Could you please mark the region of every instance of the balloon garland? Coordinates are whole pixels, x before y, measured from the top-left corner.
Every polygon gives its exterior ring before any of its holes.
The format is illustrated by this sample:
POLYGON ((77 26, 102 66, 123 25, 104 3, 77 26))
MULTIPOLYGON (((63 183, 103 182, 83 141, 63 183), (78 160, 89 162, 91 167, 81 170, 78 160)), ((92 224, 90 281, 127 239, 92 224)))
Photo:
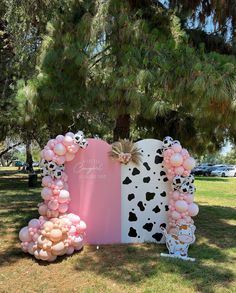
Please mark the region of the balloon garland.
POLYGON ((195 189, 194 184, 194 177, 191 172, 195 165, 195 161, 189 154, 187 150, 182 147, 179 141, 174 140, 170 137, 165 137, 163 141, 163 151, 164 165, 167 170, 167 174, 168 180, 172 183, 171 187, 172 189, 169 194, 169 208, 168 215, 169 233, 175 233, 175 230, 178 225, 187 224, 194 224, 192 217, 196 216, 199 211, 198 205, 193 202, 195 189))
POLYGON ((23 251, 35 256, 35 258, 51 262, 56 260, 57 256, 66 254, 70 255, 76 250, 82 250, 86 226, 85 222, 81 220, 79 216, 71 213, 67 214, 68 206, 70 199, 70 195, 68 189, 67 176, 64 170, 64 163, 73 160, 79 149, 85 149, 88 143, 82 131, 79 131, 75 134, 68 132, 65 136, 59 135, 54 139, 50 140, 41 152, 42 182, 43 188, 41 192, 41 196, 44 201, 38 205, 38 210, 40 215, 39 219, 33 219, 29 221, 28 225, 20 230, 19 235, 21 242, 21 246, 23 251))

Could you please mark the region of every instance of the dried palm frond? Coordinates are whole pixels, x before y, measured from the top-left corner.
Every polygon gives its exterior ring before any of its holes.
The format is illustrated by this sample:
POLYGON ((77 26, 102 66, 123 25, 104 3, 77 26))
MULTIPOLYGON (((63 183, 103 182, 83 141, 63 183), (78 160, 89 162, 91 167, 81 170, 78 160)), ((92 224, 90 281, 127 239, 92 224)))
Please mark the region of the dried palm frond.
POLYGON ((141 159, 142 153, 141 155, 140 149, 136 147, 134 143, 128 140, 124 139, 113 143, 111 151, 110 150, 109 155, 110 157, 119 161, 122 163, 126 164, 130 162, 134 162, 133 163, 138 165, 142 160, 141 159))

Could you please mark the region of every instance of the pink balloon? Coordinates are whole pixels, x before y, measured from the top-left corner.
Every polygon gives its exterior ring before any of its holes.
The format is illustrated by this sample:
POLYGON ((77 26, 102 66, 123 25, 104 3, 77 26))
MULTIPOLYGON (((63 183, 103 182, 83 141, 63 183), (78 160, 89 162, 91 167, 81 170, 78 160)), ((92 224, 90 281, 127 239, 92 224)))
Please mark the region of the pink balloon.
POLYGON ((79 224, 79 228, 80 232, 84 232, 85 231, 87 227, 85 222, 81 220, 79 224))
POLYGON ((28 253, 31 253, 29 254, 34 255, 34 249, 33 248, 35 244, 34 242, 30 242, 28 245, 28 253))
POLYGON ((29 233, 28 227, 25 227, 21 229, 19 233, 19 239, 23 242, 30 242, 32 239, 31 235, 29 233))
POLYGON ((72 161, 74 158, 76 156, 72 153, 67 152, 65 155, 65 161, 72 161))
POLYGON ((55 181, 55 185, 60 189, 63 189, 64 185, 63 181, 59 179, 55 181))
POLYGON ((57 142, 63 142, 64 140, 64 136, 62 135, 58 135, 56 138, 57 142))
POLYGON ((186 223, 191 223, 192 221, 191 217, 190 216, 186 216, 185 219, 186 223))
POLYGON ((72 236, 76 234, 76 230, 77 231, 75 226, 71 226, 71 227, 68 233, 70 234, 68 235, 72 235, 72 236))
POLYGON ((68 202, 69 198, 70 200, 70 195, 68 191, 63 189, 63 190, 60 191, 58 199, 59 203, 64 203, 68 202))
POLYGON ((79 236, 75 238, 73 242, 75 243, 73 243, 76 250, 78 250, 82 249, 83 245, 83 238, 79 236))
POLYGON ((34 242, 38 240, 38 237, 41 236, 37 233, 35 233, 32 237, 32 239, 34 242))
POLYGON ((68 209, 68 204, 64 203, 62 203, 60 204, 58 209, 60 213, 65 213, 68 209))
POLYGON ((60 189, 56 188, 53 189, 53 194, 56 195, 58 195, 60 193, 60 189))
POLYGON ((65 136, 71 136, 69 137, 74 138, 74 136, 75 136, 73 132, 67 132, 65 136))
POLYGON ((171 148, 172 148, 172 150, 176 153, 177 153, 181 152, 182 148, 180 144, 178 143, 174 143, 171 148))
POLYGON ((178 200, 180 195, 179 191, 174 191, 172 195, 172 196, 174 200, 178 200))
POLYGON ((43 204, 39 206, 38 210, 40 215, 45 216, 47 215, 47 211, 48 209, 46 205, 44 204, 43 204))
POLYGON ((65 155, 66 151, 66 150, 65 146, 61 143, 59 143, 55 145, 54 150, 54 151, 57 155, 61 156, 65 155))
POLYGON ((67 135, 64 137, 63 143, 65 146, 69 146, 73 144, 74 142, 72 137, 67 135))
POLYGON ((57 162, 60 166, 61 165, 65 163, 65 156, 60 156, 57 158, 57 162))
POLYGON ((69 246, 66 251, 66 254, 69 255, 73 254, 74 250, 74 247, 73 246, 69 246))
POLYGON ((37 219, 33 219, 29 221, 28 225, 30 228, 34 228, 38 229, 40 226, 40 221, 37 219))
POLYGON ((170 163, 173 164, 171 165, 177 167, 182 165, 183 161, 183 159, 182 155, 178 153, 174 153, 171 157, 170 159, 170 163))
POLYGON ((70 146, 70 149, 68 149, 69 152, 74 154, 78 152, 79 148, 79 145, 75 144, 74 144, 70 146))
POLYGON ((188 203, 187 205, 186 201, 182 200, 177 200, 175 204, 176 211, 180 212, 184 212, 188 210, 188 203))
POLYGON ((186 156, 189 157, 189 154, 187 150, 183 148, 181 152, 182 156, 186 156))
POLYGON ((59 204, 57 200, 50 200, 48 203, 48 208, 52 210, 57 210, 59 206, 59 204))
POLYGON ((48 150, 44 151, 44 158, 49 161, 52 160, 52 159, 54 156, 55 155, 53 151, 51 150, 48 150))
POLYGON ((192 217, 196 216, 198 214, 199 210, 199 208, 197 204, 193 203, 191 203, 190 205, 189 203, 188 209, 189 215, 192 217))
POLYGON ((68 132, 68 134, 67 132, 65 136, 71 136, 69 137, 74 138, 74 133, 70 132, 68 132))
POLYGON ((171 214, 173 219, 177 220, 181 218, 180 212, 179 214, 177 211, 173 211, 172 214, 171 214))
POLYGON ((80 217, 79 216, 72 213, 71 213, 67 215, 67 217, 74 225, 75 223, 75 225, 80 223, 80 217))
POLYGON ((52 180, 51 176, 46 176, 42 178, 42 185, 46 187, 48 187, 49 184, 52 184, 53 180, 52 180))
POLYGON ((52 194, 52 189, 47 187, 44 187, 41 192, 41 196, 44 200, 48 200, 52 197, 53 193, 52 194))
POLYGON ((54 139, 52 139, 48 141, 47 146, 51 149, 53 149, 55 145, 56 140, 54 139))
POLYGON ((57 210, 48 210, 47 213, 47 217, 50 218, 57 218, 59 215, 59 211, 57 210))
POLYGON ((189 176, 190 175, 190 171, 187 170, 186 169, 182 175, 185 176, 189 176))
POLYGON ((183 163, 183 167, 187 170, 192 170, 195 166, 195 162, 194 158, 190 157, 186 159, 183 163))
POLYGON ((192 194, 187 194, 186 197, 186 202, 188 203, 192 203, 194 199, 194 195, 192 194))
POLYGON ((178 175, 182 175, 184 171, 184 168, 181 166, 177 167, 175 169, 175 174, 178 175))

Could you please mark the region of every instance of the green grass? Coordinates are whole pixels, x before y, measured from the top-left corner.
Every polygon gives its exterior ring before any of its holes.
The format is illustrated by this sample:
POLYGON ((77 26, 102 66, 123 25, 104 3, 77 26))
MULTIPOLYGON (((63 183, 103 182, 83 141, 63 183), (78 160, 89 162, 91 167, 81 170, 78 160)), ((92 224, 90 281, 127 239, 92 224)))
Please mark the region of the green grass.
POLYGON ((27 177, 23 174, 17 173, 14 169, 6 170, 0 169, 0 292, 132 292, 210 292, 236 292, 236 178, 197 178, 196 183, 197 189, 196 200, 200 206, 200 212, 195 222, 197 226, 197 243, 190 248, 189 255, 197 258, 196 263, 160 258, 160 252, 166 251, 165 246, 150 244, 101 246, 98 251, 95 246, 86 246, 82 252, 68 257, 61 258, 56 262, 50 265, 37 261, 28 255, 21 252, 17 236, 19 229, 26 224, 33 217, 37 217, 37 204, 40 200, 40 186, 33 189, 27 188, 27 177))

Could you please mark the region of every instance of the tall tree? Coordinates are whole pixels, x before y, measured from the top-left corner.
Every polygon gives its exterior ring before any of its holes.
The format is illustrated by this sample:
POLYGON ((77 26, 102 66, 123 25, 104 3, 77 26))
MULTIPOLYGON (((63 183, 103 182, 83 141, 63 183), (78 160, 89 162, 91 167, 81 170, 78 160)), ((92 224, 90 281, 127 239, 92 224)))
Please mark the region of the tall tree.
POLYGON ((75 129, 80 121, 87 122, 80 117, 90 117, 92 121, 96 115, 105 117, 101 121, 99 132, 104 125, 107 130, 113 120, 113 135, 114 139, 129 137, 149 136, 154 135, 159 137, 169 134, 186 141, 186 145, 198 152, 206 148, 211 149, 218 148, 223 142, 226 135, 234 139, 236 133, 234 124, 235 114, 234 98, 235 94, 235 56, 226 55, 194 45, 189 39, 178 18, 173 11, 167 9, 155 1, 138 1, 110 0, 108 1, 74 1, 66 13, 58 14, 56 19, 48 26, 48 33, 45 37, 41 49, 36 77, 27 84, 34 88, 33 101, 36 115, 52 134, 66 131, 69 125, 75 129))

